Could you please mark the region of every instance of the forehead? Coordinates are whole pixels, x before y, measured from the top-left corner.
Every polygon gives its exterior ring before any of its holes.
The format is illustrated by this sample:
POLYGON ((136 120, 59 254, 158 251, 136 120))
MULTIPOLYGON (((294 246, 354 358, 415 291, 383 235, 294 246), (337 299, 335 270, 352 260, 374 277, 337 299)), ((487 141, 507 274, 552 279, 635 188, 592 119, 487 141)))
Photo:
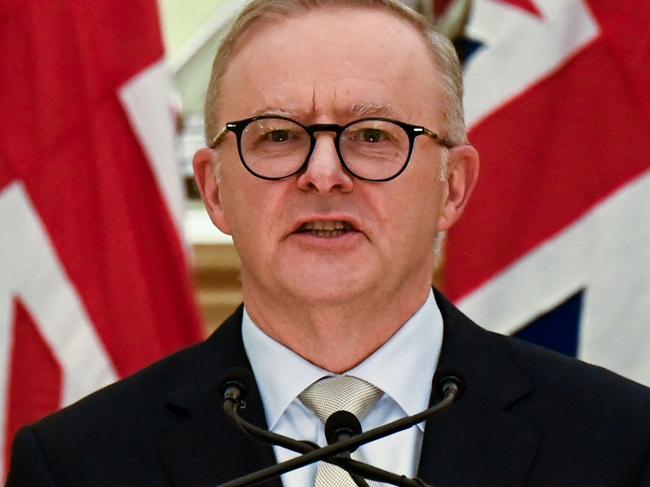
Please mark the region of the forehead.
POLYGON ((279 112, 304 119, 325 117, 388 116, 422 124, 439 115, 441 100, 437 75, 426 43, 419 32, 406 21, 384 11, 364 8, 321 8, 280 20, 256 20, 239 40, 222 81, 219 118, 224 121, 266 113, 279 112))

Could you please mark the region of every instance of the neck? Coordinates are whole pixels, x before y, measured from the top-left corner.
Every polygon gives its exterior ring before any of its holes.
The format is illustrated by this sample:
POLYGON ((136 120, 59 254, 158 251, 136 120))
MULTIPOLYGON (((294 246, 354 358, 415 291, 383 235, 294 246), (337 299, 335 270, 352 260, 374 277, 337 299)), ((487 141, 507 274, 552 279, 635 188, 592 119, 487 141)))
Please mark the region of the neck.
POLYGON ((244 300, 251 318, 261 330, 274 339, 316 365, 333 373, 343 373, 353 368, 373 353, 391 338, 425 302, 430 292, 430 284, 426 283, 417 290, 398 296, 377 296, 373 298, 352 299, 341 302, 316 303, 312 302, 305 306, 305 300, 278 300, 276 295, 271 300, 247 291, 244 282, 244 300))

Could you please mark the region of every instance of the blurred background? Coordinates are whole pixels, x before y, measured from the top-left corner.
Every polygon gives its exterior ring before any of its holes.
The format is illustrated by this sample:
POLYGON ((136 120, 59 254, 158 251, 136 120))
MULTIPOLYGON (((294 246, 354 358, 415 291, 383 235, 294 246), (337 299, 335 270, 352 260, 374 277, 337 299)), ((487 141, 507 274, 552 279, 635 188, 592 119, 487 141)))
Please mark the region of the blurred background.
MULTIPOLYGON (((0 275, 0 478, 6 470, 11 439, 19 426, 32 421, 205 336, 240 304, 239 260, 230 238, 211 225, 192 182, 191 158, 203 141, 203 104, 213 55, 232 18, 247 4, 247 0, 140 0, 128 3, 57 0, 48 2, 9 0, 0 5, 0 275)), ((443 262, 433 282, 479 324, 606 367, 639 382, 650 384, 650 95, 650 4, 641 0, 413 0, 405 3, 430 18, 452 39, 464 64, 466 118, 471 140, 482 156, 479 187, 459 225, 448 235, 443 262)))

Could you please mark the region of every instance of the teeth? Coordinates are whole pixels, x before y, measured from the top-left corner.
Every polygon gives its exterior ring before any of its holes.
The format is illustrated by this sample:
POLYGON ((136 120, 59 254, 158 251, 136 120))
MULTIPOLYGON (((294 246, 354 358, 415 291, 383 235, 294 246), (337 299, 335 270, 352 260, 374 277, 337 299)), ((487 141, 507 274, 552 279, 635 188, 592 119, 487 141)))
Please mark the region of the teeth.
POLYGON ((341 236, 347 231, 352 229, 352 227, 349 223, 340 221, 315 221, 311 222, 307 222, 301 226, 301 231, 310 233, 312 235, 319 237, 329 238, 341 236))
POLYGON ((350 225, 345 222, 339 221, 317 221, 313 222, 308 222, 302 225, 302 229, 308 231, 314 231, 312 230, 321 231, 340 231, 345 230, 350 228, 350 225))

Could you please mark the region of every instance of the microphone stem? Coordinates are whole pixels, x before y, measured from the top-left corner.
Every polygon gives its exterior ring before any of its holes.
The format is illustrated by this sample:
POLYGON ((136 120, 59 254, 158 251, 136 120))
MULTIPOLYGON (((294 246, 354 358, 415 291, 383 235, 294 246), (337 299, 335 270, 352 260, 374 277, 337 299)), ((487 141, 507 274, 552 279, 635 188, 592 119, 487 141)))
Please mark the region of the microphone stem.
MULTIPOLYGON (((296 440, 292 438, 277 434, 259 427, 239 416, 238 411, 238 403, 236 400, 228 399, 224 403, 224 410, 227 416, 247 435, 271 444, 280 446, 299 453, 307 453, 319 449, 319 445, 309 442, 296 440)), ((350 475, 352 479, 358 487, 368 487, 367 483, 361 475, 368 473, 366 466, 373 469, 376 468, 351 459, 348 453, 347 457, 343 455, 325 460, 346 470, 350 475)), ((385 471, 378 469, 374 473, 380 476, 385 471)))
MULTIPOLYGON (((297 469, 320 460, 333 461, 335 456, 365 444, 406 429, 425 420, 443 410, 453 402, 456 397, 456 391, 444 395, 443 399, 433 406, 417 414, 403 418, 346 439, 321 448, 315 449, 308 444, 292 440, 301 445, 297 451, 302 452, 305 446, 311 449, 300 456, 258 471, 220 485, 219 487, 238 487, 264 481, 292 470, 297 469)), ((235 416, 235 420, 245 431, 249 425, 256 430, 268 432, 249 423, 245 425, 237 413, 237 403, 231 400, 226 400, 233 405, 227 408, 224 402, 224 409, 235 416)), ((396 482, 381 478, 377 480, 400 486, 423 486, 421 482, 392 474, 397 480, 396 482)), ((367 478, 375 480, 374 476, 363 475, 367 478)), ((367 467, 371 466, 356 462, 367 467)), ((275 438, 272 442, 279 441, 275 438)), ((279 443, 272 443, 284 446, 279 443)))

